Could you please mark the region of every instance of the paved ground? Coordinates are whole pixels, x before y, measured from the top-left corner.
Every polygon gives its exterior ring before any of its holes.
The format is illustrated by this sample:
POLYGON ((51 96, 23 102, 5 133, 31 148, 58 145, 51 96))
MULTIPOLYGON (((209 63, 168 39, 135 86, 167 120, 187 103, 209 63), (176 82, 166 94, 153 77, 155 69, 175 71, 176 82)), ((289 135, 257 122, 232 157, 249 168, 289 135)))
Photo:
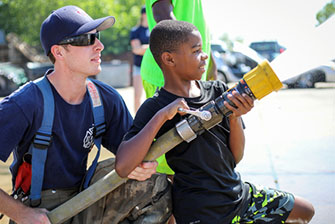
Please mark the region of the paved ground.
MULTIPOLYGON (((243 180, 282 189, 304 197, 314 204, 316 211, 312 224, 323 224, 334 223, 335 217, 335 195, 334 191, 335 181, 335 88, 320 88, 316 89, 306 89, 282 90, 276 93, 272 93, 256 103, 254 109, 244 117, 245 124, 246 146, 244 158, 237 167, 242 176, 243 180)), ((8 164, 0 163, 0 187, 10 190, 7 172, 8 164)), ((118 89, 130 109, 133 112, 133 89, 130 87, 118 89)), ((7 223, 2 220, 0 224, 7 223)))
POLYGON ((245 116, 245 122, 247 127, 245 131, 247 140, 246 150, 244 158, 238 168, 245 180, 282 189, 304 197, 313 203, 316 210, 316 214, 312 222, 316 224, 334 223, 335 215, 333 212, 335 208, 335 195, 334 191, 335 179, 335 88, 331 89, 324 89, 284 90, 272 94, 258 102, 253 111, 249 114, 245 116))

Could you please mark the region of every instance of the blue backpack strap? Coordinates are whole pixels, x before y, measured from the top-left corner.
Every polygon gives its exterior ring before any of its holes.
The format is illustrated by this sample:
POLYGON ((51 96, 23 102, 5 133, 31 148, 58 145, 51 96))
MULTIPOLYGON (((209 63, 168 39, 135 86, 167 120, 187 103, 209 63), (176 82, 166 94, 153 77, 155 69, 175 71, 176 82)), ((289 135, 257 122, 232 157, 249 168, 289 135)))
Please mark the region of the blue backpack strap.
POLYGON ((44 168, 47 155, 47 151, 52 139, 52 129, 54 117, 54 99, 50 84, 45 76, 33 82, 39 87, 39 88, 42 93, 43 97, 44 104, 43 117, 41 126, 36 133, 32 145, 31 143, 32 159, 32 174, 30 196, 30 204, 33 208, 37 206, 41 203, 41 194, 44 175, 44 168))
POLYGON ((94 121, 94 142, 98 150, 96 156, 87 172, 84 183, 83 188, 87 188, 96 168, 97 164, 100 154, 102 135, 105 131, 106 129, 106 125, 104 115, 104 110, 102 102, 97 88, 93 82, 91 80, 87 79, 86 83, 88 92, 90 96, 93 113, 94 121))

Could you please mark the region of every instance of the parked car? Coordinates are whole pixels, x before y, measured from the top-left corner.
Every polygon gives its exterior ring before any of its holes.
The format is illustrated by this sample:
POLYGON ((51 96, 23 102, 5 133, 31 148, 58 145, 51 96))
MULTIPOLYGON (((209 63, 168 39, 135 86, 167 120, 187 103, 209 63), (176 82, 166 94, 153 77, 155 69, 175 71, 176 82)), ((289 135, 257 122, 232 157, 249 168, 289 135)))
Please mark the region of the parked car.
POLYGON ((282 46, 276 41, 261 41, 259 42, 252 42, 249 46, 264 57, 270 62, 286 49, 286 48, 282 46))
POLYGON ((240 64, 244 64, 245 66, 249 67, 249 70, 245 72, 247 72, 255 67, 260 63, 266 59, 261 55, 251 48, 245 45, 238 42, 234 42, 232 52, 234 53, 235 57, 239 58, 239 62, 240 64))
POLYGON ((217 51, 213 51, 213 56, 216 63, 217 71, 217 79, 222 81, 226 83, 231 82, 235 82, 239 80, 241 78, 237 76, 233 73, 233 72, 229 65, 226 63, 221 54, 217 51))
POLYGON ((228 50, 226 46, 223 42, 215 42, 211 44, 211 49, 213 53, 214 59, 216 63, 218 72, 218 79, 219 79, 226 83, 231 82, 235 82, 241 79, 245 73, 249 72, 252 69, 257 66, 258 63, 265 59, 252 49, 242 44, 237 42, 233 44, 232 50, 228 50))
POLYGON ((27 62, 25 68, 26 75, 29 80, 34 80, 38 78, 43 76, 48 69, 53 68, 53 64, 50 62, 43 63, 37 62, 27 62))
POLYGON ((289 79, 285 81, 282 82, 287 85, 288 88, 314 88, 316 83, 319 82, 335 82, 335 59, 334 61, 330 61, 327 63, 319 66, 313 69, 303 73, 295 77, 289 79))
POLYGON ((24 69, 17 66, 11 63, 7 62, 3 63, 0 63, 0 97, 3 97, 8 95, 17 89, 22 85, 28 81, 28 79, 25 74, 24 69))

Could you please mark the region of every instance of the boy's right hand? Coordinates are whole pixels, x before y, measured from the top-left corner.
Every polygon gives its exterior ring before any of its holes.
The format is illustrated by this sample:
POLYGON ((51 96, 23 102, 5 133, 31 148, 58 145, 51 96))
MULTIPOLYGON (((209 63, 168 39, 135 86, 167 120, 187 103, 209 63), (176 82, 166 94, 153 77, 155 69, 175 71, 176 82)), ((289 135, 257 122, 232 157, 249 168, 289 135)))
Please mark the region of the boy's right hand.
POLYGON ((167 120, 170 120, 178 113, 182 115, 186 114, 184 113, 186 112, 182 112, 178 111, 178 108, 189 109, 189 108, 184 98, 178 98, 168 105, 162 109, 161 109, 163 114, 164 113, 166 117, 167 120))

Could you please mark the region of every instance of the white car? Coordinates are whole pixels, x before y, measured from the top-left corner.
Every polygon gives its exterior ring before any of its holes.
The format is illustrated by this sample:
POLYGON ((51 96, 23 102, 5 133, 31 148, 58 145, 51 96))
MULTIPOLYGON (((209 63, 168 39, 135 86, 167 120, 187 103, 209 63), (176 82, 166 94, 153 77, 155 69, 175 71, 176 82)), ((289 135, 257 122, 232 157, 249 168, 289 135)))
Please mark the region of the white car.
POLYGON ((239 81, 245 74, 255 67, 261 62, 265 59, 252 49, 240 43, 236 42, 233 45, 232 50, 228 50, 225 44, 221 42, 214 42, 211 44, 211 48, 215 62, 216 62, 218 74, 218 79, 226 83, 239 81))
POLYGON ((223 55, 221 54, 217 51, 212 51, 213 56, 216 64, 217 70, 217 79, 222 81, 226 83, 239 81, 240 77, 236 76, 233 72, 229 65, 227 64, 223 58, 223 55))

